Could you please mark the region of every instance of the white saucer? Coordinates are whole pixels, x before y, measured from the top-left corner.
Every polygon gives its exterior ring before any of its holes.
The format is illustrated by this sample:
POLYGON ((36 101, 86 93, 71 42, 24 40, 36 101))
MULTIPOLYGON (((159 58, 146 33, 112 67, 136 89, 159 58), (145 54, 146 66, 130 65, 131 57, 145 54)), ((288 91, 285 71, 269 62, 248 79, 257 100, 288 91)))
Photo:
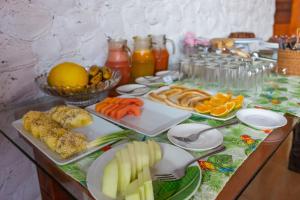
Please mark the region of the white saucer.
POLYGON ((223 135, 219 130, 215 129, 205 132, 199 136, 198 140, 189 143, 180 141, 171 136, 179 136, 183 137, 192 134, 196 133, 206 128, 209 128, 210 126, 202 124, 196 123, 189 123, 187 124, 181 124, 176 126, 172 128, 168 131, 167 136, 171 143, 182 148, 193 151, 203 151, 215 148, 223 143, 223 135))
POLYGON ((146 94, 148 91, 149 93, 150 88, 144 85, 138 84, 127 84, 125 85, 119 86, 116 90, 117 93, 124 95, 131 95, 136 96, 146 94))
POLYGON ((163 81, 162 77, 156 76, 147 76, 143 77, 140 77, 135 79, 135 81, 136 83, 148 86, 161 86, 165 85, 164 81, 163 81))
POLYGON ((245 109, 239 110, 236 114, 237 118, 242 122, 254 128, 259 129, 272 129, 270 130, 284 126, 287 124, 287 119, 282 115, 272 111, 268 110, 251 108, 249 109, 245 109))
POLYGON ((179 79, 182 74, 181 75, 178 71, 174 71, 167 70, 163 71, 156 72, 156 74, 154 75, 161 77, 167 76, 171 76, 171 77, 173 80, 174 81, 179 79))

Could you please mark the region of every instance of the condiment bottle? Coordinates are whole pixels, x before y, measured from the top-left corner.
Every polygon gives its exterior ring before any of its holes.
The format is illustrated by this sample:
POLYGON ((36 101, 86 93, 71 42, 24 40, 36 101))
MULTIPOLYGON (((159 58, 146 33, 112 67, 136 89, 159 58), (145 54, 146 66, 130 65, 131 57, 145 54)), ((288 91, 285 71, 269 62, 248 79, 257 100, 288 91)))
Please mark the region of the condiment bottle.
POLYGON ((133 37, 134 43, 134 51, 132 57, 132 67, 131 71, 132 79, 134 80, 139 77, 144 76, 152 76, 154 73, 154 57, 151 48, 151 37, 147 36, 147 37, 134 36, 136 37, 133 37))

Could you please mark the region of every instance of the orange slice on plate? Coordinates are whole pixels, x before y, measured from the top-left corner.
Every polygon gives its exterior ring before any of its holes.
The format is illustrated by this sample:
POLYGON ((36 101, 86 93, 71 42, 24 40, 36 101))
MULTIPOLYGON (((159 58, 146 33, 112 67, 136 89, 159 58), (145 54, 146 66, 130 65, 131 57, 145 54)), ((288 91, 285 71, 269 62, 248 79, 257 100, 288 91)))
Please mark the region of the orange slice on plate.
POLYGON ((210 113, 210 112, 212 108, 212 106, 210 105, 202 104, 198 104, 197 107, 196 105, 194 109, 196 109, 194 110, 200 113, 205 114, 210 113))
POLYGON ((211 107, 211 103, 210 100, 206 100, 202 103, 205 105, 210 105, 211 107))
POLYGON ((244 99, 244 96, 241 95, 237 96, 231 100, 234 102, 235 102, 235 109, 238 109, 242 107, 244 99))
POLYGON ((227 106, 225 105, 221 105, 223 106, 219 106, 212 109, 210 113, 212 116, 220 117, 224 116, 228 114, 227 106))
POLYGON ((218 97, 212 97, 210 100, 210 104, 213 106, 220 106, 224 104, 225 102, 226 104, 226 99, 216 98, 218 97))
POLYGON ((236 103, 233 101, 229 101, 231 102, 228 102, 225 104, 227 109, 228 113, 232 111, 235 107, 236 103))
POLYGON ((218 93, 214 96, 219 99, 224 99, 225 102, 226 100, 226 102, 230 100, 231 98, 231 94, 223 93, 218 93))

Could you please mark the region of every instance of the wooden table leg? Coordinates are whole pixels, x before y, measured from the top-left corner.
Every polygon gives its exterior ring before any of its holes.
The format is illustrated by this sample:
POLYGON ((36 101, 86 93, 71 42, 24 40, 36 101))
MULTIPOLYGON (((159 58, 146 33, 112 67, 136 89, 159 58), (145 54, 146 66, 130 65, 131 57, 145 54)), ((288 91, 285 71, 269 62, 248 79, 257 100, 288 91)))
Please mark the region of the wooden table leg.
POLYGON ((63 190, 59 184, 45 173, 44 171, 38 168, 37 169, 38 176, 40 187, 41 195, 43 200, 72 200, 74 199, 70 194, 63 190))

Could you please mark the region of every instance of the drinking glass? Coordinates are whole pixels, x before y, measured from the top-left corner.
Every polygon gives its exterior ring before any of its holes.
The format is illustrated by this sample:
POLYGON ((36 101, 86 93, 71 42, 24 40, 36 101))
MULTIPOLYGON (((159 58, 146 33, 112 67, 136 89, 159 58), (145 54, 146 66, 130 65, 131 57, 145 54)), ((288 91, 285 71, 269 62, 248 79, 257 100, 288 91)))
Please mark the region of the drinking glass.
POLYGON ((219 75, 219 69, 218 65, 212 64, 211 63, 207 64, 204 68, 205 74, 205 83, 208 88, 214 88, 218 86, 219 84, 218 85, 219 75))
POLYGON ((191 64, 190 59, 186 58, 185 58, 181 60, 180 65, 180 74, 184 75, 183 76, 183 78, 189 78, 191 73, 191 64))

